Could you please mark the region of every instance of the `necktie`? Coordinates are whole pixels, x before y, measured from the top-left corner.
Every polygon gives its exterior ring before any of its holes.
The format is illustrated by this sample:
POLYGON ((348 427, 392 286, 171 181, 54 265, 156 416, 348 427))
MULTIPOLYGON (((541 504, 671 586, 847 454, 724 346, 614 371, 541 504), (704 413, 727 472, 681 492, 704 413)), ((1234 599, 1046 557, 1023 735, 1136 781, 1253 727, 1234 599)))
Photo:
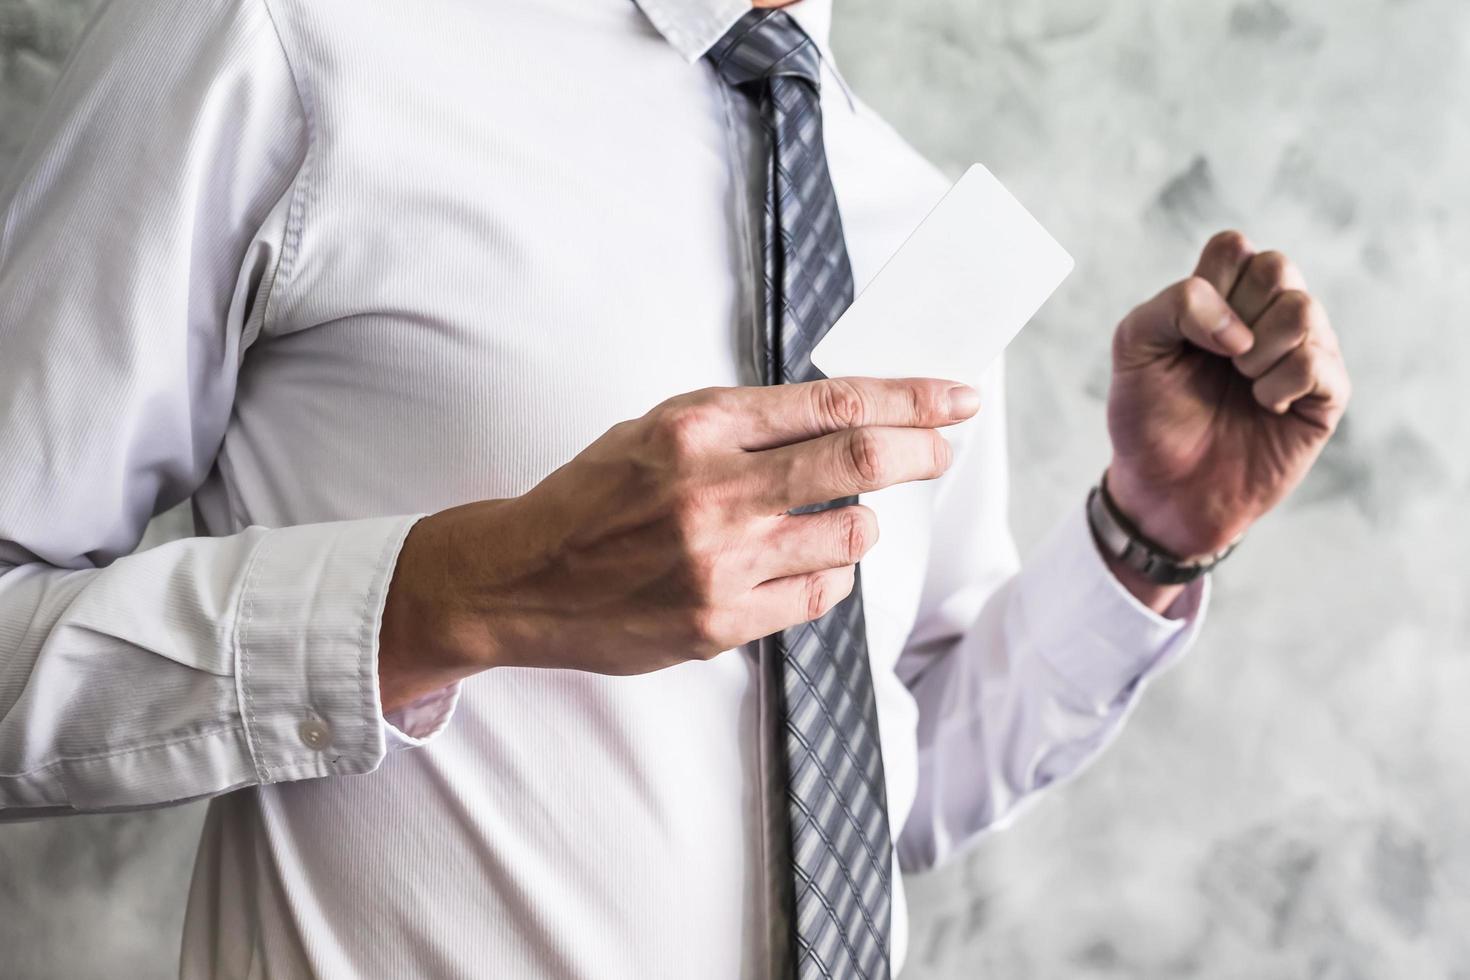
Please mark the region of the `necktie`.
MULTIPOLYGON (((888 978, 892 845, 886 807, 885 786, 859 579, 851 595, 821 619, 785 630, 767 644, 780 662, 781 705, 794 895, 794 956, 798 978, 888 978)), ((765 205, 765 383, 777 384, 822 378, 810 361, 810 351, 852 301, 854 287, 838 207, 827 165, 819 103, 820 55, 814 43, 786 13, 756 9, 743 17, 707 54, 723 80, 757 100, 768 145, 765 205)), ((809 509, 851 504, 853 497, 809 509)))

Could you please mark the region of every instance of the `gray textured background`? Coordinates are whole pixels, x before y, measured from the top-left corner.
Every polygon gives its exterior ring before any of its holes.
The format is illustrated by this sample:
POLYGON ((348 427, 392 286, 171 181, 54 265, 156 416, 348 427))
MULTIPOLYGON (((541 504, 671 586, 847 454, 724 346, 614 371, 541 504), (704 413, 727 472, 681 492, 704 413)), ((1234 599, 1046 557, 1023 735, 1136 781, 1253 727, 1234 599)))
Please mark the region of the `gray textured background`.
MULTIPOLYGON (((1155 686, 1119 742, 1098 765, 947 869, 912 881, 917 926, 907 979, 1113 977, 1470 979, 1470 710, 1470 581, 1459 563, 1470 545, 1466 416, 1470 237, 1470 4, 1445 0, 838 0, 836 45, 851 82, 929 155, 955 173, 975 159, 989 164, 1078 257, 1078 271, 1012 350, 1015 520, 1024 545, 1076 500, 1107 458, 1102 408, 1111 324, 1137 300, 1186 273, 1208 232, 1231 225, 1296 256, 1336 319, 1358 387, 1345 427, 1302 492, 1260 526, 1219 578, 1210 623, 1199 649, 1155 686)), ((0 978, 148 977, 170 972, 199 811, 0 827, 0 978)), ((93 0, 0 0, 0 175, 93 0)))

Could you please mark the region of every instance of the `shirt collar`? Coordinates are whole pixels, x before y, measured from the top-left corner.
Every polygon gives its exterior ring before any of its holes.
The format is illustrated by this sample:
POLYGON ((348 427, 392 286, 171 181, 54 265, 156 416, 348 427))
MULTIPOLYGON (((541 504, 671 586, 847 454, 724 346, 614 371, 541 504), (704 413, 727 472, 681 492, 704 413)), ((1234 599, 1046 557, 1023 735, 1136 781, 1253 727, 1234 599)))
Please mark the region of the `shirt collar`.
MULTIPOLYGON (((643 13, 666 40, 690 63, 698 61, 751 7, 750 0, 636 0, 643 13)), ((831 19, 831 0, 798 0, 784 9, 814 41, 828 70, 837 81, 851 106, 854 95, 837 69, 829 47, 831 19)))

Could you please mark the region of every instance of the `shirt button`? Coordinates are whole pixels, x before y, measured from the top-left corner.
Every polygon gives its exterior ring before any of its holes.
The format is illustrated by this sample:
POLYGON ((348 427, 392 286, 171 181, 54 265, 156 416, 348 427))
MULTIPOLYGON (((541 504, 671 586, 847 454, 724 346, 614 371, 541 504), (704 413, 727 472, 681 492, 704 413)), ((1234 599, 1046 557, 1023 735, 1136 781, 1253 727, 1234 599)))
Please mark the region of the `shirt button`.
POLYGON ((325 723, 315 719, 308 719, 300 724, 298 731, 300 739, 305 745, 314 750, 322 750, 330 743, 330 729, 325 723))

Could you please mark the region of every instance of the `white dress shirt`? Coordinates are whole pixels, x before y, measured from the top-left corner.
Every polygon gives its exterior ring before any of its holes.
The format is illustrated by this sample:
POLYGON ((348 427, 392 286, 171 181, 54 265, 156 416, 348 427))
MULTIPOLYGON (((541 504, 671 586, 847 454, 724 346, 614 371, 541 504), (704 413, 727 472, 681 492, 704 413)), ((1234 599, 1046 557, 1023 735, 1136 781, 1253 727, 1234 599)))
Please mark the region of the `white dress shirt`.
MULTIPOLYGON (((377 628, 398 548, 418 516, 467 501, 521 494, 616 423, 691 388, 753 383, 761 169, 755 113, 698 58, 747 7, 742 0, 336 0, 111 0, 76 51, 0 202, 0 801, 5 817, 148 807, 213 796, 190 897, 181 970, 187 977, 765 977, 774 955, 767 908, 770 793, 761 783, 760 673, 751 649, 634 678, 532 669, 493 669, 384 721, 376 683, 377 628), (131 555, 150 516, 192 496, 198 535, 131 555)), ((1007 529, 1004 394, 993 371, 978 418, 950 431, 957 460, 945 479, 870 494, 883 536, 863 565, 867 621, 897 852, 905 869, 928 866, 1009 817, 1042 787, 1075 772, 1113 736, 1150 675, 1185 651, 1200 621, 1205 583, 1190 588, 1165 619, 1140 605, 1109 576, 1085 529, 1082 499, 1021 567, 1007 529)), ((830 73, 822 94, 829 151, 857 283, 869 278, 948 185, 830 73)), ((805 0, 791 11, 825 48, 828 3, 805 0)), ((904 903, 895 876, 894 966, 904 957, 904 903)))

